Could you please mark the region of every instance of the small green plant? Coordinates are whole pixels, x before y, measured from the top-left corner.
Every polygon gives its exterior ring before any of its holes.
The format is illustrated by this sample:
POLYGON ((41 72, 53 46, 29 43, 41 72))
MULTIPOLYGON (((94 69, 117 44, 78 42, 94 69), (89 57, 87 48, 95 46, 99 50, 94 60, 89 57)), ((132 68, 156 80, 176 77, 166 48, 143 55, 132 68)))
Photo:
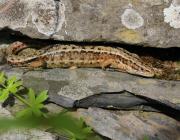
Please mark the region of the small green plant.
POLYGON ((7 78, 3 72, 1 73, 0 74, 0 86, 1 84, 0 91, 0 101, 2 101, 2 102, 6 100, 9 96, 9 94, 14 94, 18 99, 18 95, 16 94, 22 85, 22 81, 18 81, 16 77, 14 76, 13 76, 8 79, 7 78))
POLYGON ((44 112, 41 110, 46 107, 44 106, 43 102, 47 100, 48 96, 47 91, 43 91, 38 94, 35 94, 34 90, 30 88, 31 89, 28 89, 27 97, 25 97, 21 96, 18 92, 25 87, 23 87, 23 83, 20 79, 19 81, 15 76, 13 76, 9 78, 2 72, 0 74, 0 102, 4 102, 9 96, 11 94, 24 104, 26 105, 25 109, 16 114, 16 117, 13 119, 7 119, 1 118, 0 121, 0 130, 8 130, 14 128, 39 128, 43 127, 47 128, 51 128, 56 132, 62 134, 63 134, 68 137, 72 140, 100 140, 101 138, 95 135, 91 128, 84 123, 83 119, 78 119, 71 116, 65 111, 58 114, 48 115, 44 112))
POLYGON ((7 78, 3 72, 1 73, 0 74, 0 83, 1 87, 0 88, 0 101, 4 102, 9 96, 11 94, 12 94, 19 100, 27 106, 27 107, 16 115, 19 117, 26 115, 33 115, 38 116, 45 115, 41 110, 44 106, 43 102, 48 98, 47 91, 43 91, 39 94, 36 95, 33 89, 30 88, 27 95, 28 95, 28 98, 26 99, 22 97, 18 94, 18 91, 23 88, 21 80, 16 80, 18 79, 14 76, 7 78))
POLYGON ((47 91, 42 91, 39 95, 38 93, 37 97, 33 89, 30 88, 28 92, 28 96, 27 100, 22 101, 27 105, 27 108, 26 108, 17 114, 18 117, 26 115, 33 116, 31 115, 40 116, 47 116, 40 110, 45 107, 44 106, 43 102, 48 98, 47 91))

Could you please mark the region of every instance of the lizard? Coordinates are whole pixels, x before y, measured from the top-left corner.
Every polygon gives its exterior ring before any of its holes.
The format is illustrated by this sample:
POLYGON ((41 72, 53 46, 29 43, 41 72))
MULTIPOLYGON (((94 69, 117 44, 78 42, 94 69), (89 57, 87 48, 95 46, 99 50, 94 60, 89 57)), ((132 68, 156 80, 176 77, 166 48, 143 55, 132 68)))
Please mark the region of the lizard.
POLYGON ((58 44, 40 49, 39 50, 35 49, 30 49, 34 51, 32 51, 25 53, 21 53, 21 51, 28 48, 29 47, 25 44, 21 42, 18 41, 13 43, 8 47, 7 52, 7 60, 8 64, 14 66, 30 68, 67 68, 90 67, 94 67, 92 68, 98 67, 103 69, 107 68, 111 68, 118 71, 140 76, 147 77, 154 77, 156 73, 156 71, 152 66, 147 64, 137 55, 126 50, 122 48, 118 48, 103 46, 86 46, 68 45, 64 45, 58 44))

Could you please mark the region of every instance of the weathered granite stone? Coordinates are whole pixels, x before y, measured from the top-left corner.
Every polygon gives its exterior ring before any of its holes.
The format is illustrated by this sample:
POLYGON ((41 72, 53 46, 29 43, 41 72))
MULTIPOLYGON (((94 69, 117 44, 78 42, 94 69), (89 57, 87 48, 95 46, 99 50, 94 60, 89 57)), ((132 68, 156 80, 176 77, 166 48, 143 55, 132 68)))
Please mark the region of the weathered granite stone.
POLYGON ((11 112, 9 111, 5 108, 3 108, 1 102, 0 104, 0 117, 4 117, 8 118, 12 117, 11 112))
MULTIPOLYGON (((25 86, 33 88, 38 92, 47 89, 49 93, 50 98, 55 102, 66 107, 73 107, 76 100, 80 100, 90 96, 104 92, 115 92, 128 91, 135 95, 138 95, 149 98, 156 101, 159 101, 179 110, 180 106, 180 96, 179 92, 180 88, 180 81, 170 81, 139 77, 124 73, 119 72, 105 71, 98 69, 87 69, 85 68, 73 70, 67 69, 51 69, 47 70, 27 71, 24 74, 24 70, 19 68, 12 68, 8 66, 1 66, 0 69, 6 72, 10 76, 15 74, 18 78, 22 78, 25 86)), ((137 102, 134 103, 137 104, 138 99, 132 100, 137 102)), ((117 96, 118 98, 122 98, 122 96, 117 96)), ((145 101, 139 101, 143 103, 145 101)))
POLYGON ((78 111, 79 115, 85 119, 86 123, 92 127, 96 132, 113 140, 136 140, 145 139, 145 137, 149 139, 170 140, 176 140, 180 139, 179 131, 180 127, 179 123, 177 121, 162 114, 150 112, 137 112, 109 111, 97 108, 89 108, 88 110, 82 109, 78 109, 78 111))
POLYGON ((179 34, 180 22, 179 14, 180 10, 180 6, 178 0, 141 0, 137 1, 135 0, 131 1, 123 0, 122 1, 116 0, 75 0, 26 0, 0 0, 0 29, 7 27, 13 30, 18 31, 33 38, 62 40, 73 41, 102 41, 123 42, 133 44, 138 44, 148 46, 165 48, 170 47, 180 47, 180 38, 179 34))
MULTIPOLYGON (((2 65, 0 67, 0 71, 2 70, 6 72, 8 76, 15 75, 19 77, 17 78, 22 78, 25 86, 33 88, 37 91, 41 91, 46 89, 50 91, 49 92, 50 98, 54 93, 58 99, 67 107, 73 107, 75 101, 82 99, 101 92, 117 92, 126 90, 131 92, 134 94, 149 98, 158 101, 168 102, 169 103, 175 105, 175 108, 179 109, 180 99, 179 91, 180 89, 180 81, 170 81, 139 77, 124 73, 119 72, 105 71, 98 69, 77 69, 73 70, 67 69, 51 69, 32 71, 25 71, 19 68, 12 68, 8 66, 2 65)), ((78 111, 81 116, 85 118, 86 122, 96 131, 100 134, 115 140, 118 139, 123 139, 127 140, 132 139, 143 139, 144 136, 154 139, 156 138, 165 140, 178 139, 179 137, 178 133, 180 128, 178 122, 164 115, 157 113, 149 112, 151 113, 124 113, 112 111, 111 112, 100 109, 95 108, 91 108, 87 110, 83 109, 79 109, 78 111)), ((46 138, 42 131, 35 134, 32 132, 28 132, 20 133, 16 131, 12 133, 14 137, 21 138, 25 136, 29 139, 29 134, 39 139, 40 134, 42 138, 46 138)), ((48 109, 53 112, 60 111, 61 109, 51 104, 48 109), (53 110, 56 107, 58 109, 53 110)), ((7 140, 7 135, 9 138, 9 133, 1 136, 7 140)), ((50 140, 52 135, 48 133, 47 139, 48 137, 50 140)), ((144 102, 143 100, 139 100, 139 102, 144 102)))
MULTIPOLYGON (((56 138, 56 136, 48 132, 45 132, 41 130, 35 129, 13 129, 15 130, 11 130, 3 132, 1 130, 0 135, 0 140, 28 140, 32 139, 37 140, 55 140, 56 138)), ((0 103, 0 117, 7 118, 13 118, 13 117, 10 111, 9 111, 5 108, 2 107, 0 103)))
POLYGON ((33 129, 35 130, 11 130, 7 132, 0 134, 0 139, 3 140, 34 140, 32 139, 37 140, 54 140, 57 138, 50 133, 46 132, 44 132, 39 130, 33 129))
POLYGON ((23 78, 25 86, 31 87, 37 90, 48 89, 50 94, 57 94, 74 100, 78 100, 102 92, 117 92, 125 90, 135 94, 144 96, 155 100, 164 101, 168 101, 175 104, 180 104, 180 96, 179 92, 180 88, 180 81, 170 81, 139 77, 124 73, 119 72, 105 71, 98 69, 87 69, 85 68, 72 70, 68 69, 60 69, 53 69, 38 71, 31 71, 24 74, 23 78))

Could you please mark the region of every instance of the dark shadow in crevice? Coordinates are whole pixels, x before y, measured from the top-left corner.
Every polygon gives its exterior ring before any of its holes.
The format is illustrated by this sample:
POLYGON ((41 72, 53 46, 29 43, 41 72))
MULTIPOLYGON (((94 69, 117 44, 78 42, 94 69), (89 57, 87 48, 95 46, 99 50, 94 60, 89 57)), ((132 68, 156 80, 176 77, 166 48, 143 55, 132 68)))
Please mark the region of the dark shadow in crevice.
POLYGON ((73 40, 65 41, 61 41, 50 39, 39 39, 31 38, 26 35, 22 34, 21 32, 12 30, 8 28, 5 28, 0 31, 0 43, 11 43, 15 41, 20 41, 29 44, 37 44, 41 46, 41 47, 49 45, 58 44, 62 44, 66 45, 70 44, 81 45, 103 46, 107 46, 118 47, 124 48, 131 52, 135 53, 141 56, 151 56, 158 59, 163 60, 169 60, 176 61, 180 60, 180 49, 179 47, 165 48, 146 47, 143 47, 139 45, 131 45, 123 43, 110 42, 102 41, 92 41, 94 42, 86 41, 78 42, 73 40))
POLYGON ((140 110, 154 112, 159 112, 164 114, 179 121, 180 121, 180 108, 179 106, 169 102, 160 101, 156 100, 143 96, 138 95, 127 91, 122 91, 120 92, 105 92, 97 94, 84 98, 80 100, 75 101, 74 106, 76 108, 83 108, 96 107, 113 110, 140 110))
MULTIPOLYGON (((125 91, 135 96, 136 97, 145 101, 148 102, 148 105, 153 108, 160 111, 162 113, 175 119, 178 121, 180 121, 180 106, 177 105, 167 101, 160 101, 156 100, 140 95, 132 93, 128 91, 125 91)), ((114 93, 119 94, 123 92, 111 92, 114 93)), ((108 91, 107 93, 109 93, 108 91)), ((104 92, 103 94, 105 94, 104 92)))
POLYGON ((141 96, 137 95, 137 97, 145 100, 149 102, 151 107, 158 110, 162 113, 168 116, 177 120, 178 121, 180 121, 180 108, 179 106, 169 102, 163 102, 156 100, 151 99, 144 96, 141 96))
POLYGON ((126 91, 122 91, 120 92, 103 92, 95 94, 79 100, 71 101, 71 104, 69 104, 68 100, 73 100, 71 99, 66 97, 54 95, 53 99, 51 95, 48 101, 49 102, 50 102, 66 108, 71 109, 83 108, 96 107, 111 110, 122 110, 126 111, 133 110, 140 110, 150 112, 159 112, 164 114, 179 121, 180 121, 180 106, 167 101, 160 101, 152 99, 151 98, 139 95, 126 91))

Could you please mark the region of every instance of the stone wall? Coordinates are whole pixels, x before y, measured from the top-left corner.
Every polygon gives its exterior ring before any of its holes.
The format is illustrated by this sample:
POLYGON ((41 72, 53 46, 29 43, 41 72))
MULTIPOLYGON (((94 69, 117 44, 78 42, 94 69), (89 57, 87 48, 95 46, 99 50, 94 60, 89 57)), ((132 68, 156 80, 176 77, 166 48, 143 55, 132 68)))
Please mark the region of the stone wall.
POLYGON ((104 0, 34 0, 0 0, 0 29, 7 27, 13 30, 18 31, 32 38, 49 39, 72 41, 100 41, 115 42, 135 44, 146 46, 159 47, 163 48, 172 47, 180 47, 180 35, 179 37, 180 29, 180 18, 179 14, 180 10, 180 6, 178 0, 104 0))

